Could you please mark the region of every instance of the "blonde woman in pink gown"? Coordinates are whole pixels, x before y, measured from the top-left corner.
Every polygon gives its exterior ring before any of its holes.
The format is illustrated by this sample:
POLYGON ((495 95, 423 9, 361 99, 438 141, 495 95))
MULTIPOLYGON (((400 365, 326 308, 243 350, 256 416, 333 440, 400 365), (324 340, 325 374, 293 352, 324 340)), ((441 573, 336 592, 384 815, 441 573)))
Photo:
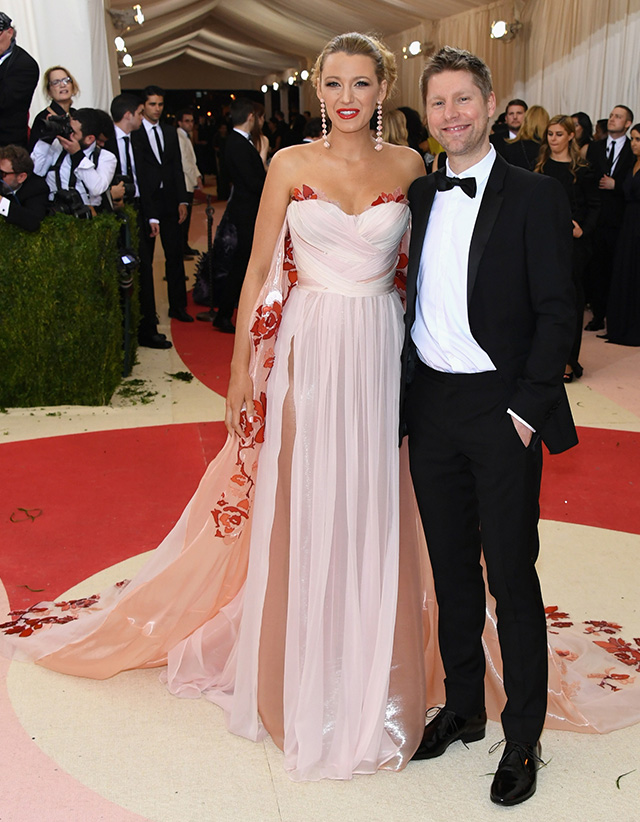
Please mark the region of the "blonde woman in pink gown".
MULTIPOLYGON (((397 270, 402 269, 410 216, 404 196, 413 180, 424 172, 421 157, 409 148, 375 142, 368 122, 390 92, 396 76, 394 58, 376 39, 351 33, 331 40, 316 63, 315 86, 331 130, 326 140, 281 150, 271 162, 257 221, 253 251, 240 302, 226 417, 229 437, 177 523, 140 572, 99 595, 69 603, 47 603, 13 614, 0 633, 1 653, 74 675, 104 679, 126 669, 166 666, 161 675, 172 693, 184 697, 204 696, 224 709, 230 731, 257 741, 268 732, 284 753, 284 766, 293 779, 350 778, 353 774, 404 768, 422 738, 426 707, 443 700, 442 672, 434 629, 436 610, 427 558, 403 449, 398 449, 399 370, 403 325, 397 270)), ((603 691, 592 675, 606 653, 593 661, 593 642, 561 631, 550 650, 551 674, 548 725, 586 731, 610 730, 640 719, 640 701, 634 689, 603 708, 603 691)), ((493 611, 489 605, 485 642, 488 656, 487 709, 496 719, 501 709, 500 664, 493 611)))

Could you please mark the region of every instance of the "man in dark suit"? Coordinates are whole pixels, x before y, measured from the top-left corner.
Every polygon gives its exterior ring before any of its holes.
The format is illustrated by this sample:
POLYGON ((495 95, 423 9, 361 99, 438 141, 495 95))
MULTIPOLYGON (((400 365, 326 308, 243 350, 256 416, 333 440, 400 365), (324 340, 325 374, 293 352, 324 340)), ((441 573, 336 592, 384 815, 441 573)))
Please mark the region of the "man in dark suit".
POLYGON ((193 317, 186 312, 186 290, 182 246, 182 236, 180 226, 187 217, 187 197, 178 139, 175 128, 171 128, 160 122, 164 106, 164 91, 156 86, 147 86, 144 90, 142 127, 132 133, 132 141, 138 157, 137 168, 143 212, 151 223, 151 237, 146 231, 141 237, 141 246, 145 245, 145 253, 152 261, 156 236, 160 234, 165 257, 165 272, 169 302, 169 317, 184 322, 193 322, 193 317))
POLYGON ((607 139, 590 142, 586 157, 598 176, 601 206, 593 240, 593 252, 591 262, 587 272, 586 297, 591 306, 593 317, 585 326, 585 330, 596 331, 604 329, 607 303, 618 236, 624 213, 625 201, 622 185, 635 163, 627 133, 633 122, 634 114, 626 105, 617 105, 612 109, 607 126, 607 139))
POLYGON ((16 225, 28 231, 37 231, 46 213, 49 195, 49 187, 44 179, 33 174, 33 162, 24 146, 10 146, 0 147, 0 215, 3 215, 7 223, 16 225))
POLYGON ((225 146, 225 161, 233 189, 225 214, 226 218, 235 226, 237 234, 237 244, 230 273, 222 285, 218 299, 218 312, 212 325, 225 333, 233 333, 235 329, 231 321, 240 293, 251 251, 256 218, 266 175, 265 167, 258 151, 250 140, 251 131, 255 123, 255 109, 251 100, 241 98, 231 104, 230 113, 233 129, 229 132, 225 146))
POLYGON ((523 122, 528 106, 524 100, 518 98, 510 100, 506 107, 504 115, 504 126, 496 128, 494 125, 494 133, 490 135, 490 141, 500 155, 504 155, 505 141, 516 137, 523 122))
POLYGON ((507 701, 502 717, 506 746, 491 787, 491 799, 498 804, 515 805, 534 794, 540 737, 546 713, 547 681, 546 621, 535 565, 539 547, 538 530, 542 440, 553 453, 570 448, 577 440, 563 384, 563 369, 571 346, 575 316, 575 296, 571 282, 571 216, 557 181, 507 165, 490 144, 487 130, 496 106, 488 67, 466 51, 445 47, 426 64, 421 83, 430 133, 443 145, 448 157, 445 169, 415 181, 408 192, 413 220, 407 288, 406 335, 403 356, 403 417, 408 431, 411 470, 433 570, 439 613, 439 641, 446 677, 446 705, 428 725, 414 758, 439 757, 454 740, 477 741, 485 736, 483 628, 486 596, 480 557, 484 555, 489 589, 495 598, 507 701))
POLYGON ((128 184, 133 187, 132 195, 126 200, 135 206, 138 217, 139 248, 140 262, 138 276, 140 309, 141 315, 138 330, 138 341, 141 346, 162 349, 172 348, 172 344, 165 335, 158 333, 153 276, 153 255, 145 239, 152 234, 152 227, 142 208, 137 168, 139 163, 138 152, 131 139, 131 135, 141 128, 143 116, 143 102, 133 94, 122 93, 114 98, 111 104, 111 115, 114 121, 114 134, 106 140, 104 147, 116 156, 117 162, 114 179, 117 183, 111 186, 110 193, 114 208, 122 207, 125 197, 125 181, 119 178, 125 177, 128 184))
POLYGON ((0 11, 0 146, 12 144, 27 147, 28 143, 28 116, 33 94, 39 78, 39 69, 35 60, 16 43, 16 30, 9 16, 0 11))

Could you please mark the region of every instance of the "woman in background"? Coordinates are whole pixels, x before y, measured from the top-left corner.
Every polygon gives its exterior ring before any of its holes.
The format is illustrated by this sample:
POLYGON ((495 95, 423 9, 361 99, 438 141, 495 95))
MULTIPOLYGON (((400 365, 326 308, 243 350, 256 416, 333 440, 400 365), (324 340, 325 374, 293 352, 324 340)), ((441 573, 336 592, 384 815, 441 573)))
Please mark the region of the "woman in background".
POLYGON ((537 161, 540 148, 549 120, 548 112, 541 106, 533 105, 526 111, 523 122, 515 138, 505 141, 503 153, 504 158, 511 164, 528 170, 533 171, 537 161))
POLYGON ((571 115, 575 129, 575 139, 582 157, 586 159, 586 153, 589 145, 593 140, 593 126, 590 117, 584 112, 580 111, 571 115))
POLYGON ((596 177, 589 165, 580 155, 573 118, 564 115, 556 115, 550 120, 546 130, 535 171, 556 178, 563 187, 570 204, 573 228, 573 246, 572 275, 577 296, 575 337, 569 360, 565 369, 564 381, 568 383, 581 376, 584 371, 578 360, 581 345, 584 305, 583 273, 590 254, 590 237, 595 227, 600 206, 596 177))
POLYGON ((259 153, 266 170, 269 150, 269 140, 264 133, 265 111, 264 106, 260 103, 254 101, 254 111, 255 117, 254 124, 250 136, 251 141, 259 153))
POLYGON ((50 97, 50 103, 48 107, 36 115, 30 133, 29 148, 30 152, 37 141, 46 135, 46 121, 51 115, 62 116, 73 114, 73 98, 79 95, 80 89, 73 75, 65 68, 61 66, 52 66, 45 71, 43 77, 43 91, 45 95, 50 97))
POLYGON ((383 118, 383 125, 382 132, 383 140, 394 145, 409 146, 408 133, 405 115, 399 109, 395 109, 384 113, 383 118))

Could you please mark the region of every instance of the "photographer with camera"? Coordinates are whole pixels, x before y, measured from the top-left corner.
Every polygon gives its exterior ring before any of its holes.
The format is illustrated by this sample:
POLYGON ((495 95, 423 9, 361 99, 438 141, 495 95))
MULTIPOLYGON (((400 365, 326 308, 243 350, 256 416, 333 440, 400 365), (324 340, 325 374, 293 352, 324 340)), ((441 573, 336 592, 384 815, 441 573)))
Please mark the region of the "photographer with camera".
POLYGON ((9 145, 0 148, 0 213, 8 223, 16 225, 28 231, 37 231, 46 213, 49 191, 47 184, 43 179, 33 174, 33 163, 26 149, 21 146, 9 145))
POLYGON ((116 169, 117 159, 110 151, 100 149, 95 140, 100 131, 100 121, 95 109, 81 108, 71 116, 50 116, 46 122, 47 136, 37 141, 31 155, 35 173, 45 177, 50 190, 50 199, 55 204, 53 209, 83 217, 89 216, 103 204, 103 196, 109 187, 116 169), (51 138, 51 144, 45 141, 51 138))
POLYGON ((75 115, 75 108, 73 108, 73 98, 81 92, 73 75, 64 67, 57 65, 49 68, 43 74, 42 89, 45 96, 49 97, 50 101, 49 105, 35 116, 31 128, 29 139, 29 151, 32 151, 37 141, 42 138, 46 138, 48 133, 46 123, 51 116, 62 117, 66 115, 75 115))

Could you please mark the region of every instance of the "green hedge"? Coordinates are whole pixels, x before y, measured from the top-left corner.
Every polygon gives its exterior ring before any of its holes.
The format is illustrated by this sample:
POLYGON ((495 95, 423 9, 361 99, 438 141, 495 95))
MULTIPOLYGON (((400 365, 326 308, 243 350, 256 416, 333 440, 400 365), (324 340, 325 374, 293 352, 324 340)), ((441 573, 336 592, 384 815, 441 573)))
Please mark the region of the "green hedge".
MULTIPOLYGON (((80 220, 68 215, 57 214, 44 220, 39 232, 29 233, 0 220, 0 407, 25 407, 62 404, 95 405, 108 403, 122 376, 123 360, 122 310, 117 265, 117 240, 121 223, 112 215, 100 215, 90 220, 80 220)), ((136 328, 138 313, 135 298, 132 328, 136 328)), ((130 220, 135 234, 135 218, 130 220)))

